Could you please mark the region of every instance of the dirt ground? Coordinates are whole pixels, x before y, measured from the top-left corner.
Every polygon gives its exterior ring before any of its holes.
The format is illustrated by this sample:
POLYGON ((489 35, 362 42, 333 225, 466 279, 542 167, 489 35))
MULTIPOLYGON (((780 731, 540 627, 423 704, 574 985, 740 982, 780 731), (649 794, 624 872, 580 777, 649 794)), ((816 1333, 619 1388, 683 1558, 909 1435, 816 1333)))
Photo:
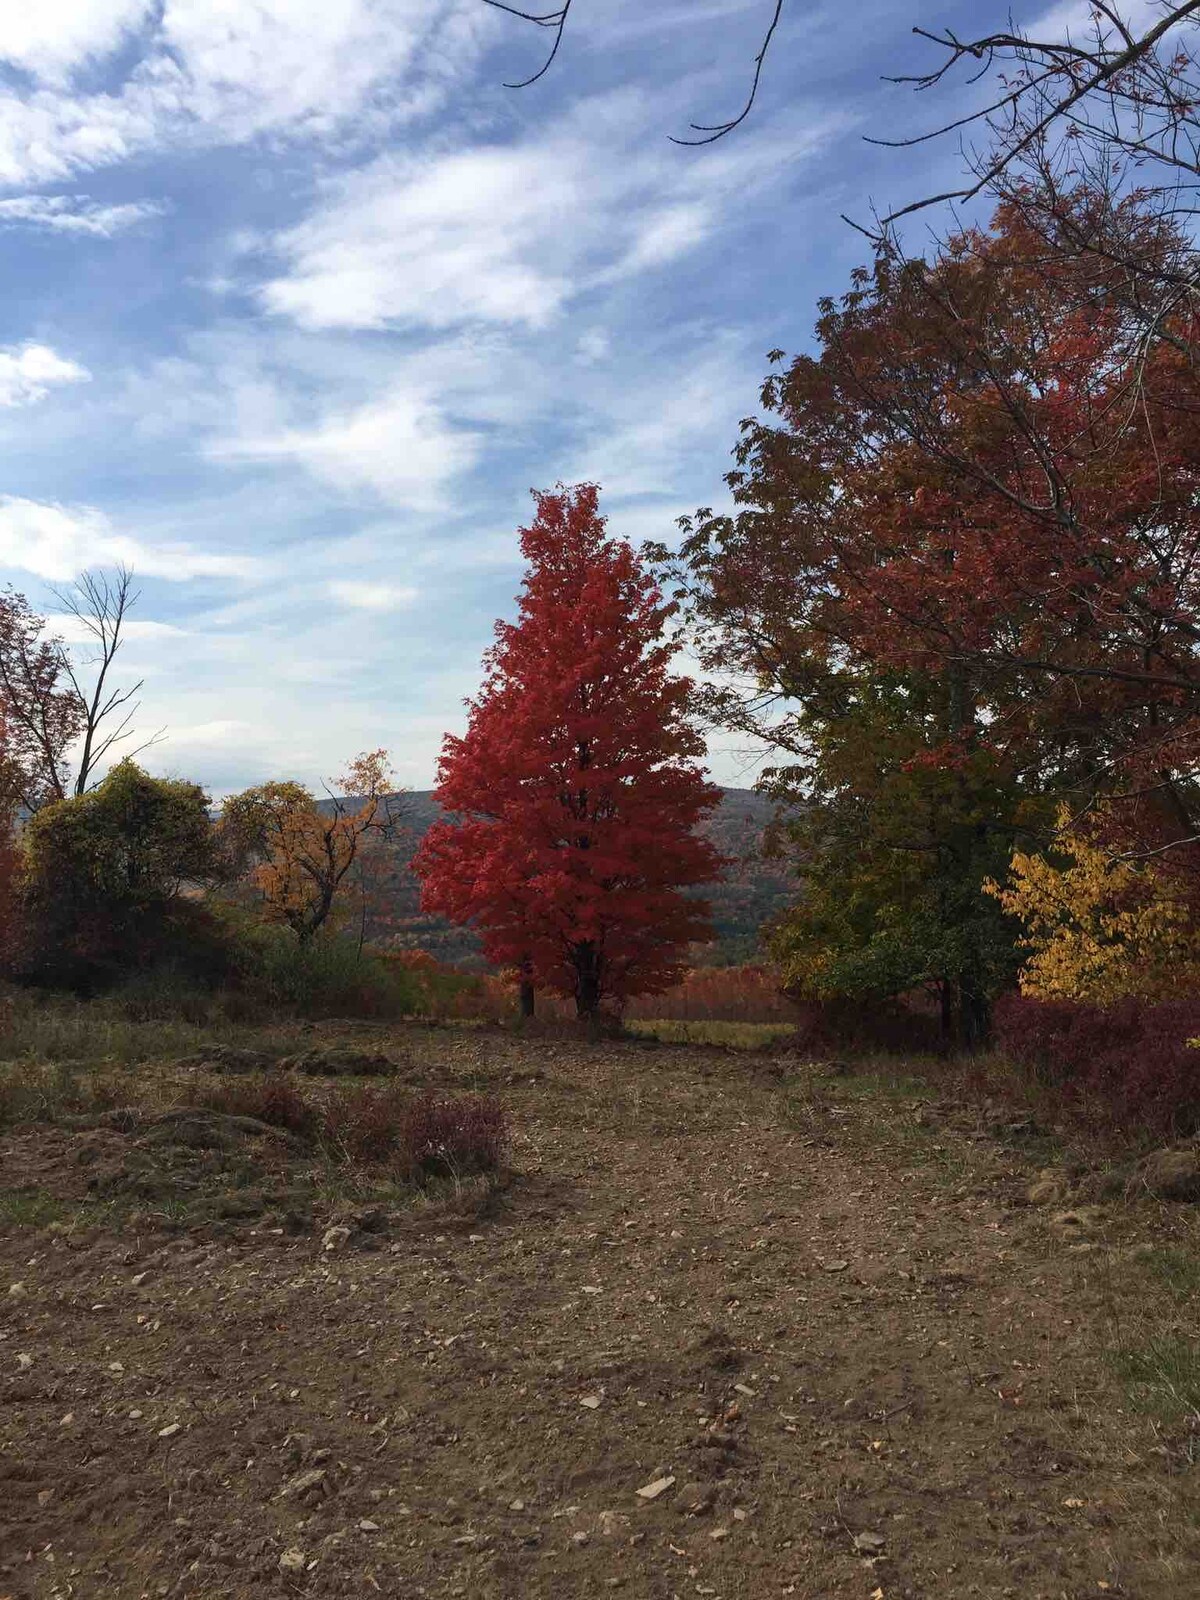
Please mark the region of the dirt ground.
POLYGON ((1116 1200, 1057 1223, 1024 1192, 1046 1157, 1035 1130, 841 1079, 797 1060, 623 1042, 594 1045, 411 1028, 372 1033, 433 1087, 491 1089, 503 1096, 515 1128, 511 1180, 491 1199, 424 1201, 369 1215, 344 1198, 312 1226, 269 1197, 195 1220, 148 1199, 131 1217, 84 1198, 130 1133, 118 1126, 20 1128, 0 1137, 0 1190, 21 1196, 26 1218, 0 1228, 0 1597, 463 1596, 475 1600, 788 1596, 866 1600, 1076 1600, 1103 1595, 1163 1600, 1200 1595, 1196 1442, 1185 1419, 1138 1408, 1112 1366, 1113 1347, 1179 1310, 1150 1269, 1158 1251, 1199 1251, 1195 1208, 1116 1200))

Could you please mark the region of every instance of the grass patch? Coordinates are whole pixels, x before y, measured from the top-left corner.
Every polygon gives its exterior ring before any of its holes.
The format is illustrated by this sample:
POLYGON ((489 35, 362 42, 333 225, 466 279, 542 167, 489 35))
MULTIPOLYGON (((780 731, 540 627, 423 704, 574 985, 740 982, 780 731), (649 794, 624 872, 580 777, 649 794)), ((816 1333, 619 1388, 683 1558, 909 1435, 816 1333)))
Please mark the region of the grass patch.
POLYGON ((1167 1420, 1200 1419, 1200 1341, 1178 1334, 1159 1334, 1138 1345, 1127 1346, 1113 1352, 1110 1357, 1112 1368, 1128 1389, 1131 1401, 1137 1408, 1167 1420))
POLYGON ((761 1023, 714 1020, 634 1019, 626 1020, 625 1031, 632 1035, 657 1039, 661 1042, 688 1045, 713 1045, 746 1050, 764 1049, 793 1036, 796 1030, 794 1024, 785 1022, 761 1023))
POLYGON ((1142 1254, 1139 1258, 1150 1272, 1161 1281, 1177 1302, 1184 1302, 1200 1294, 1200 1258, 1190 1251, 1178 1246, 1164 1246, 1142 1254))
POLYGON ((44 1227, 53 1222, 61 1221, 67 1216, 69 1207, 62 1200, 45 1191, 37 1189, 7 1190, 0 1189, 0 1227, 44 1227))

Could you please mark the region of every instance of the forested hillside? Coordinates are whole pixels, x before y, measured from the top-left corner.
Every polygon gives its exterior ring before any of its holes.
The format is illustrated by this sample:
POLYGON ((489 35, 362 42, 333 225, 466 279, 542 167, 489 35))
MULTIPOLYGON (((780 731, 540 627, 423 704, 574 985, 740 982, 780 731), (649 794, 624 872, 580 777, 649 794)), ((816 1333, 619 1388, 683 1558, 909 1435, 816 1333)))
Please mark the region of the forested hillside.
MULTIPOLYGON (((783 862, 764 858, 764 836, 775 811, 771 801, 749 789, 723 789, 723 803, 703 829, 724 855, 733 859, 722 880, 703 891, 712 901, 716 940, 701 956, 702 964, 727 965, 751 959, 757 954, 760 929, 785 906, 791 894, 791 879, 783 862)), ((415 791, 396 798, 396 837, 378 849, 365 867, 359 890, 359 919, 365 897, 366 935, 370 941, 401 947, 421 947, 446 963, 483 966, 477 937, 468 929, 456 927, 440 917, 423 915, 419 908, 419 883, 407 864, 427 831, 443 814, 431 791, 415 791)))

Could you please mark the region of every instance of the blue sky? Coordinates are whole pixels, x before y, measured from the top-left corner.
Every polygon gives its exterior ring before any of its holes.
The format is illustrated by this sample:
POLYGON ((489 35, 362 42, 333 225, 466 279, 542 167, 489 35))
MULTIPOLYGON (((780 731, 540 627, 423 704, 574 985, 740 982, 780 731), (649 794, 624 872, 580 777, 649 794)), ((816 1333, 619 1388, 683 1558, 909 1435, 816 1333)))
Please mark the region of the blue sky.
MULTIPOLYGON (((719 502, 739 419, 754 410, 769 348, 805 348, 819 293, 840 291, 864 244, 841 220, 946 184, 960 164, 952 143, 900 153, 871 149, 862 134, 898 135, 961 111, 968 88, 918 97, 879 78, 930 63, 912 28, 1004 26, 1005 4, 790 0, 753 117, 729 139, 703 149, 680 149, 666 137, 738 109, 771 0, 577 0, 559 59, 545 79, 518 93, 502 84, 537 67, 543 36, 475 0, 41 0, 6 12, 0 42, 0 577, 53 611, 48 587, 84 567, 127 560, 142 585, 124 669, 146 679, 140 725, 169 730, 146 764, 223 792, 275 775, 318 781, 363 747, 388 746, 404 784, 428 787, 443 732, 460 725, 496 615, 509 612, 520 575, 515 535, 532 487, 589 477, 601 483, 613 532, 670 539, 679 513, 719 502)), ((709 758, 721 782, 749 782, 754 770, 735 741, 714 737, 709 758)))

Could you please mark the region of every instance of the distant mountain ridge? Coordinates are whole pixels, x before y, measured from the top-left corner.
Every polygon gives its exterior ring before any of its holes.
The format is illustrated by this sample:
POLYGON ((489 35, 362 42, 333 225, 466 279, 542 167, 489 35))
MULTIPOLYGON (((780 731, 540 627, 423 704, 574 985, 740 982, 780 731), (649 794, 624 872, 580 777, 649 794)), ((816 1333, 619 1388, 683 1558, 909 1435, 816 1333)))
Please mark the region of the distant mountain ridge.
MULTIPOLYGON (((699 959, 722 965, 752 960, 759 954, 759 933, 794 897, 794 880, 784 863, 763 857, 764 836, 775 815, 774 803, 752 790, 723 787, 721 804, 702 829, 732 862, 721 881, 696 891, 712 903, 715 940, 699 959)), ((395 796, 399 833, 388 870, 374 891, 368 921, 368 937, 385 945, 422 948, 446 963, 476 967, 486 965, 474 933, 419 911, 419 884, 407 864, 427 830, 445 814, 431 791, 411 791, 395 796)), ((325 801, 321 809, 328 810, 333 802, 325 801)))

